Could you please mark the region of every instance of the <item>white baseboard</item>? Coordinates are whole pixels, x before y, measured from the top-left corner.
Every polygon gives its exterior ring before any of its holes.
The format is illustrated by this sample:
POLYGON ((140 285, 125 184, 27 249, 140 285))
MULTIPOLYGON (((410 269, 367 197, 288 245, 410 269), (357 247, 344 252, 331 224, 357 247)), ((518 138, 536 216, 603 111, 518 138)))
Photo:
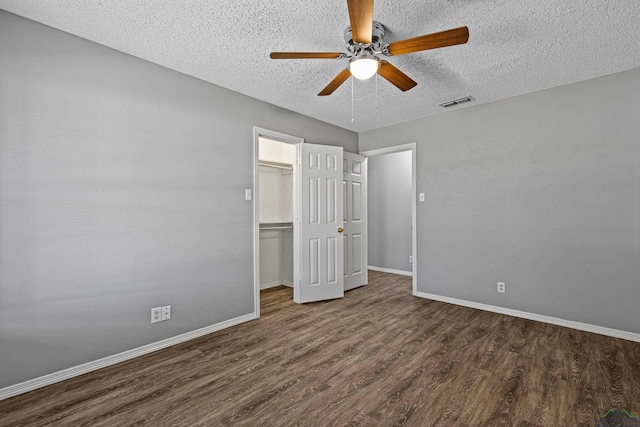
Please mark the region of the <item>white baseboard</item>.
POLYGON ((392 269, 385 268, 372 266, 368 266, 368 269, 371 270, 389 273, 403 275, 407 276, 411 276, 414 274, 410 271, 407 271, 392 269))
POLYGON ((431 294, 418 291, 415 295, 419 297, 438 301, 487 311, 541 322, 570 328, 623 339, 636 342, 640 342, 640 334, 631 332, 578 322, 532 313, 495 306, 431 294))
POLYGON ((255 313, 249 313, 249 314, 241 316, 176 336, 120 353, 60 371, 10 386, 0 389, 0 400, 5 399, 65 380, 137 357, 174 345, 211 333, 255 319, 256 317, 255 313))
POLYGON ((260 290, 263 290, 279 286, 283 285, 281 281, 277 281, 275 282, 268 283, 262 284, 260 286, 260 290))
POLYGON ((292 282, 284 281, 275 281, 277 282, 273 282, 265 284, 261 284, 260 286, 260 290, 263 290, 279 286, 282 286, 293 287, 293 283, 292 282))

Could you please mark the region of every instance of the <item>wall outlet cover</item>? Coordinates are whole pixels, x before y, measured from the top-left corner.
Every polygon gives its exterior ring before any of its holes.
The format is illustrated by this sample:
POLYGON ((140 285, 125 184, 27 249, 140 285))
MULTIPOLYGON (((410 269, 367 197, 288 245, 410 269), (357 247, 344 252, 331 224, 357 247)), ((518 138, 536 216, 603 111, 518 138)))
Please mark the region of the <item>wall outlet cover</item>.
POLYGON ((164 306, 163 308, 162 306, 162 311, 161 320, 169 320, 171 317, 171 306, 164 306))
POLYGON ((504 282, 497 282, 497 291, 500 293, 505 293, 506 291, 506 286, 504 282))
POLYGON ((161 321, 162 319, 162 309, 161 307, 151 308, 151 323, 156 323, 161 321))

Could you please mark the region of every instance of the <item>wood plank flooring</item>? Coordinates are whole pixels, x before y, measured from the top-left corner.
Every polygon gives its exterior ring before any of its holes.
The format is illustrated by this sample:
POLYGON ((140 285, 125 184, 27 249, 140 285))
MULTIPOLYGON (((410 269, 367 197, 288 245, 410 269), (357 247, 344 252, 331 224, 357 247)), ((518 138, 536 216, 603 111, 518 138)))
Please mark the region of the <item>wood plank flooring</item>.
POLYGON ((170 426, 517 426, 594 426, 594 418, 612 408, 625 409, 635 416, 640 416, 640 344, 613 338, 413 297, 409 277, 370 271, 370 285, 346 293, 344 299, 304 305, 294 304, 291 288, 274 288, 261 292, 262 318, 0 402, 0 426, 116 426, 137 425, 170 426))

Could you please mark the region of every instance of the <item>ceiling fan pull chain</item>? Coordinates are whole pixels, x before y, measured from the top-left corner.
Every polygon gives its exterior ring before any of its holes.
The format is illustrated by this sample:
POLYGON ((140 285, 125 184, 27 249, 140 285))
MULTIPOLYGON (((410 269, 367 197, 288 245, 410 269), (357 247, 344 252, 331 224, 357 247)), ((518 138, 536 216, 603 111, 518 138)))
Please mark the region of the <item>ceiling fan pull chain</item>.
POLYGON ((377 117, 378 113, 378 75, 376 72, 375 79, 375 114, 377 117))
POLYGON ((352 102, 351 109, 351 123, 354 123, 355 119, 354 118, 354 79, 352 76, 351 80, 352 84, 350 85, 352 86, 351 91, 352 102))

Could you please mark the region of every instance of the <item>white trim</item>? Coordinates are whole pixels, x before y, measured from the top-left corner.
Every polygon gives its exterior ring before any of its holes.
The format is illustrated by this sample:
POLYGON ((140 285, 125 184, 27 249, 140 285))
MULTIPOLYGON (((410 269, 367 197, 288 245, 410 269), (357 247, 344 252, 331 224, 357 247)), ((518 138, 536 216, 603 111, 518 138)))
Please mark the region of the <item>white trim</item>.
POLYGON ((368 269, 371 270, 389 273, 407 276, 413 276, 413 272, 386 268, 372 266, 368 266, 368 269))
POLYGON ((260 287, 261 290, 269 289, 275 287, 281 286, 285 286, 293 288, 293 282, 285 281, 277 281, 272 283, 262 284, 260 287))
POLYGON ((260 287, 261 290, 269 289, 275 287, 283 285, 284 284, 280 281, 276 281, 269 283, 261 284, 260 287))
POLYGON ((258 318, 254 312, 244 315, 179 335, 100 359, 53 373, 0 389, 0 400, 5 399, 43 387, 125 361, 208 334, 258 318))
POLYGON ((254 126, 253 130, 254 136, 254 145, 253 160, 254 164, 253 185, 253 196, 254 228, 253 267, 254 275, 254 310, 256 319, 260 317, 260 292, 261 288, 260 284, 259 265, 259 245, 260 233, 259 220, 260 218, 259 207, 259 138, 261 137, 281 142, 296 145, 294 144, 304 143, 304 139, 260 127, 254 126))
POLYGON ((360 152, 359 154, 369 157, 371 157, 405 151, 411 151, 412 155, 412 254, 413 258, 412 269, 412 292, 414 296, 417 296, 418 271, 417 270, 418 257, 417 248, 417 146, 416 142, 360 152))
POLYGON ((612 337, 624 339, 636 342, 640 342, 640 334, 626 331, 562 319, 544 315, 532 313, 495 306, 448 297, 422 292, 418 291, 416 295, 418 297, 482 310, 526 319, 550 324, 584 331, 612 337))

